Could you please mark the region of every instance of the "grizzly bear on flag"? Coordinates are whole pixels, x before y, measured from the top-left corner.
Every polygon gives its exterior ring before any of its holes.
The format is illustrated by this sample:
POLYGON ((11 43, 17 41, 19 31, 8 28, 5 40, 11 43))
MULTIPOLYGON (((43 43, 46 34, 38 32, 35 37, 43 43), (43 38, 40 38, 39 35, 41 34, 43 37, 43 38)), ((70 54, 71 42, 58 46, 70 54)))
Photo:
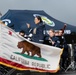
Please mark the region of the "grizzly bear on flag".
POLYGON ((19 48, 23 48, 23 49, 21 53, 22 54, 24 54, 26 51, 28 54, 29 56, 31 51, 31 56, 34 56, 36 53, 40 58, 41 56, 41 52, 39 47, 34 45, 34 44, 31 43, 25 40, 23 41, 18 42, 17 48, 18 47, 19 48))

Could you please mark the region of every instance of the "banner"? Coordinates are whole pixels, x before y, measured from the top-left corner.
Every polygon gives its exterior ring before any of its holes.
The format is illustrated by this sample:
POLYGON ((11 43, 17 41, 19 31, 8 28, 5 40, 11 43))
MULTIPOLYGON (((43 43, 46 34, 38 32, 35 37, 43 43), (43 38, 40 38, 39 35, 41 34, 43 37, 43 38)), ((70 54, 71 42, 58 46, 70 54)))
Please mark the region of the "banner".
POLYGON ((62 51, 62 49, 56 47, 50 46, 43 44, 41 44, 29 41, 26 39, 17 34, 16 33, 16 32, 7 26, 5 26, 1 24, 0 25, 0 64, 2 64, 6 66, 14 68, 20 70, 31 70, 41 72, 49 72, 54 73, 58 71, 59 70, 59 66, 60 58, 62 51))

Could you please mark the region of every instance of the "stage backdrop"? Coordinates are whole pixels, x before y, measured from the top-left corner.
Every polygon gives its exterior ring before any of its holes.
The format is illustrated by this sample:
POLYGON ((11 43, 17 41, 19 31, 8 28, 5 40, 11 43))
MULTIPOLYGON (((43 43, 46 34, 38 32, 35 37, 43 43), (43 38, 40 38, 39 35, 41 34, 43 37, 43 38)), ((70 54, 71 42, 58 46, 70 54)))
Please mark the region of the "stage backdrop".
MULTIPOLYGON (((47 30, 52 28, 53 29, 58 30, 62 28, 63 28, 63 27, 65 23, 57 20, 57 19, 54 18, 50 16, 45 12, 42 10, 8 10, 5 15, 2 16, 1 19, 3 22, 6 22, 4 23, 13 29, 17 32, 19 32, 21 30, 26 30, 26 26, 27 28, 26 23, 30 23, 32 28, 35 27, 34 21, 34 17, 37 16, 41 16, 42 20, 46 23, 46 28, 47 30)), ((70 34, 72 32, 76 32, 76 26, 74 26, 67 24, 66 31, 65 32, 66 34, 70 34)))
POLYGON ((17 34, 16 33, 16 32, 7 26, 5 25, 0 24, 0 64, 2 64, 6 66, 14 68, 20 70, 32 70, 40 72, 49 72, 54 73, 58 71, 59 70, 59 66, 60 58, 62 51, 62 49, 55 47, 42 44, 36 43, 29 41, 17 34), (21 53, 24 48, 22 48, 18 47, 18 42, 24 41, 22 40, 24 40, 38 47, 39 48, 41 49, 39 50, 40 49, 36 49, 40 51, 37 52, 39 52, 38 56, 36 52, 38 51, 35 51, 35 55, 33 56, 31 56, 33 51, 35 50, 35 49, 28 51, 30 53, 28 56, 27 51, 22 54, 21 53))

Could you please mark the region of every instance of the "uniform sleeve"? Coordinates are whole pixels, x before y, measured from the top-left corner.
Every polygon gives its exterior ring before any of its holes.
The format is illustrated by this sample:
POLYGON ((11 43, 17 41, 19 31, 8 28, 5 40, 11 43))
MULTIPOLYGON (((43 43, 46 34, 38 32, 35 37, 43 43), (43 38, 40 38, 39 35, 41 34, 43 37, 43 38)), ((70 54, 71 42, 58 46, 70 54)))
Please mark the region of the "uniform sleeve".
POLYGON ((60 47, 60 42, 58 38, 56 38, 55 42, 55 46, 58 47, 60 47))

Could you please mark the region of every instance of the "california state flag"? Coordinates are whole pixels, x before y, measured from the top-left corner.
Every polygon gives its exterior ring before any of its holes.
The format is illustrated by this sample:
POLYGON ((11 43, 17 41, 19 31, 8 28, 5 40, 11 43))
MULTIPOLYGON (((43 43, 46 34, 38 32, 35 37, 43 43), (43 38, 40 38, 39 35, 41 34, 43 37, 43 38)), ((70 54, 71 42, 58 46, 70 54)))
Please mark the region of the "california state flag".
MULTIPOLYGON (((62 49, 55 47, 42 44, 36 43, 29 41, 26 39, 17 34, 16 33, 16 32, 7 26, 5 26, 1 24, 0 25, 0 64, 2 64, 6 66, 14 68, 20 70, 32 70, 40 72, 49 72, 54 73, 58 71, 59 70, 59 66, 60 58, 62 51, 62 49), (40 48, 39 54, 40 52, 41 57, 40 57, 37 55, 37 51, 35 51, 36 55, 35 53, 32 57, 31 54, 33 54, 31 50, 27 51, 22 54, 23 48, 18 48, 18 42, 24 41, 22 40, 25 40, 30 43, 40 48), (28 54, 29 52, 29 56, 28 54)), ((33 48, 33 52, 34 50, 35 49, 37 48, 33 48)), ((29 47, 28 45, 27 47, 29 47)))

